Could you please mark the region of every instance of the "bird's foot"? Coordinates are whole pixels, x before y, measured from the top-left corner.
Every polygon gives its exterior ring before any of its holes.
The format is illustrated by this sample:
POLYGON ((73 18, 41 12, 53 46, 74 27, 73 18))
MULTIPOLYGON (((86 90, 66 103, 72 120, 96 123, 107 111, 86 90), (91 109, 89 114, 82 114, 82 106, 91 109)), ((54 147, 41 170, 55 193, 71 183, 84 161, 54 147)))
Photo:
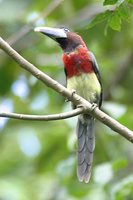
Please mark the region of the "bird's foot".
MULTIPOLYGON (((72 92, 72 98, 73 96, 76 92, 77 91, 73 89, 72 92)), ((65 99, 65 102, 69 102, 69 99, 65 99)))
POLYGON ((92 103, 91 110, 92 113, 94 111, 96 107, 97 107, 99 106, 95 103, 92 103))
POLYGON ((76 92, 77 91, 73 89, 72 92, 72 98, 73 96, 76 92))

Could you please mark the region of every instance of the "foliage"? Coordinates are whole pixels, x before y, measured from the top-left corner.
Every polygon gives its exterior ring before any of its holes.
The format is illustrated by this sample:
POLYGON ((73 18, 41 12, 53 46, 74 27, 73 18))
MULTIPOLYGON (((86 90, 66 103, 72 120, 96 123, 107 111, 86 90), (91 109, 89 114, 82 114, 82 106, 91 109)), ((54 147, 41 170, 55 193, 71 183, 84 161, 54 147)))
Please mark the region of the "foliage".
MULTIPOLYGON (((91 180, 89 184, 79 183, 76 176, 76 138, 75 133, 76 119, 72 119, 53 122, 36 122, 20 121, 0 118, 0 149, 1 153, 0 160, 0 199, 21 200, 27 200, 31 199, 40 200, 64 200, 68 199, 73 200, 81 199, 94 200, 121 200, 133 199, 133 174, 132 167, 133 161, 132 156, 133 146, 127 141, 120 136, 98 122, 96 129, 96 148, 94 154, 94 160, 91 180)), ((40 34, 35 33, 29 27, 43 25, 55 27, 65 25, 82 35, 90 50, 94 52, 100 67, 102 79, 104 94, 106 98, 102 108, 113 117, 129 128, 133 130, 133 108, 132 101, 133 97, 132 86, 133 73, 132 66, 133 56, 132 52, 133 40, 133 36, 132 32, 133 28, 133 0, 127 0, 123 1, 118 0, 92 1, 78 1, 70 0, 64 1, 44 18, 39 13, 47 14, 49 6, 54 4, 55 1, 44 0, 32 1, 2 0, 0 3, 0 34, 3 38, 7 39, 18 52, 37 67, 64 85, 66 82, 62 65, 61 56, 61 51, 55 42, 47 38, 40 34), (19 34, 23 35, 17 40, 19 34), (102 8, 102 13, 97 12, 102 8)), ((64 98, 60 96, 49 88, 45 87, 30 74, 22 69, 4 53, 0 50, 0 111, 4 110, 14 112, 36 114, 46 114, 63 112, 70 109, 69 103, 66 103, 64 98)))
POLYGON ((125 21, 125 20, 129 21, 130 19, 130 10, 128 4, 122 0, 121 1, 115 0, 114 1, 110 0, 105 0, 104 3, 104 5, 114 5, 115 3, 115 7, 112 7, 111 9, 101 13, 95 17, 89 25, 89 27, 91 27, 97 24, 97 23, 101 23, 102 21, 106 20, 105 34, 107 34, 107 28, 109 27, 113 29, 113 30, 120 31, 121 29, 122 20, 125 21))

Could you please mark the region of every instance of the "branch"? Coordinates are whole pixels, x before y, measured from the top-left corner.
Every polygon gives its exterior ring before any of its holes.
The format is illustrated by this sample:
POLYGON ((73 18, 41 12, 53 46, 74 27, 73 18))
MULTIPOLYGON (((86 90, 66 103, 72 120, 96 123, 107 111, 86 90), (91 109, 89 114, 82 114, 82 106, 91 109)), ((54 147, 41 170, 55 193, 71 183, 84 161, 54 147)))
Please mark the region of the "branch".
POLYGON ((38 16, 34 19, 28 24, 24 26, 17 32, 8 38, 6 41, 11 45, 15 43, 23 37, 29 32, 32 30, 33 26, 33 24, 34 24, 41 18, 46 18, 51 12, 52 14, 52 10, 53 12, 55 8, 56 9, 64 0, 54 0, 54 1, 52 0, 50 4, 49 4, 47 8, 46 8, 41 12, 39 16, 38 16))
POLYGON ((133 132, 126 127, 121 124, 106 114, 97 107, 95 105, 95 107, 87 101, 72 91, 70 91, 66 88, 60 84, 38 69, 33 65, 30 63, 20 55, 7 43, 0 37, 0 45, 1 49, 2 49, 23 68, 28 71, 34 76, 38 79, 40 80, 49 87, 50 87, 60 94, 65 97, 69 100, 73 102, 76 106, 80 106, 82 105, 84 109, 84 112, 89 113, 103 123, 109 127, 113 130, 117 132, 131 142, 133 142, 133 132))
POLYGON ((83 113, 83 107, 80 107, 68 112, 58 114, 44 115, 36 115, 20 114, 16 113, 4 112, 0 112, 0 117, 3 117, 16 119, 23 120, 42 121, 46 121, 59 120, 68 118, 76 116, 82 113, 83 113))

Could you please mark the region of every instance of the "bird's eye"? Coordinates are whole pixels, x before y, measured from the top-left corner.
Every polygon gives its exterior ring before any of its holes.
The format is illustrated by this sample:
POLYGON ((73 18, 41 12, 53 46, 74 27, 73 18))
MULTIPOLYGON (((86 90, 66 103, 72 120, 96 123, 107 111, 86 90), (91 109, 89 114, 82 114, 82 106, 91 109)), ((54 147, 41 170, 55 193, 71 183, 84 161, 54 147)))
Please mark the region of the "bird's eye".
POLYGON ((60 27, 60 29, 62 29, 66 32, 70 32, 70 30, 69 29, 64 27, 60 27))
POLYGON ((64 29, 65 32, 70 32, 69 29, 65 28, 64 29))

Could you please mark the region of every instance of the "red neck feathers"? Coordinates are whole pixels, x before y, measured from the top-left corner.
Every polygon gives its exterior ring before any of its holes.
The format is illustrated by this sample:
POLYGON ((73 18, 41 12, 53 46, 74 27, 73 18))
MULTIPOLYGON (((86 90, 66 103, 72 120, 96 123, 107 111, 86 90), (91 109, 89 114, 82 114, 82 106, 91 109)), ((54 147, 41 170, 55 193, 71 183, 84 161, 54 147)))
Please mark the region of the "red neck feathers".
POLYGON ((68 53, 64 53, 63 56, 63 60, 66 73, 68 79, 69 78, 73 76, 78 76, 82 73, 89 73, 93 72, 93 68, 90 56, 89 55, 88 49, 87 48, 82 46, 81 44, 80 46, 79 46, 72 52, 68 53))

